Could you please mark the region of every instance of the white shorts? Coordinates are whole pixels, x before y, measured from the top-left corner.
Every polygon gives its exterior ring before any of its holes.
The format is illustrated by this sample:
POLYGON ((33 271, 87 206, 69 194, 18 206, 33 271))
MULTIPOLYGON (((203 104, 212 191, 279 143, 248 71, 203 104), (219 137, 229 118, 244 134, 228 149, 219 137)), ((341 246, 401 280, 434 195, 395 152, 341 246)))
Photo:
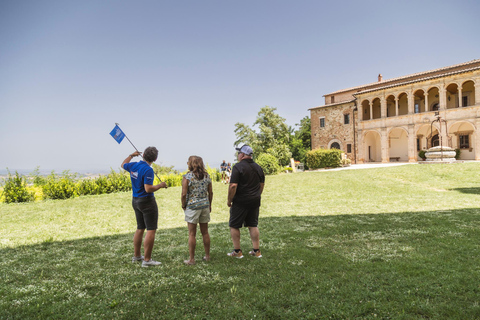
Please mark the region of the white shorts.
POLYGON ((185 209, 184 214, 185 212, 185 221, 189 223, 195 224, 200 223, 208 223, 210 220, 210 209, 208 206, 207 208, 201 209, 185 209))

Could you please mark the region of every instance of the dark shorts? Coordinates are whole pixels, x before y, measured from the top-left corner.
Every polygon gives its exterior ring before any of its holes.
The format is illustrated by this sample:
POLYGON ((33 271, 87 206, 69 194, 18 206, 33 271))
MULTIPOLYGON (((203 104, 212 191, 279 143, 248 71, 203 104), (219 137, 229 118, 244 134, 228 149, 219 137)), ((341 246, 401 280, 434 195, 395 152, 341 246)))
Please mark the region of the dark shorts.
POLYGON ((246 227, 257 227, 258 225, 259 209, 260 205, 247 206, 243 206, 237 205, 236 206, 234 202, 230 210, 230 214, 229 227, 236 228, 242 228, 242 225, 246 227))
POLYGON ((135 212, 137 224, 137 229, 156 230, 158 221, 158 209, 155 197, 142 197, 138 198, 134 196, 132 200, 132 205, 135 212))

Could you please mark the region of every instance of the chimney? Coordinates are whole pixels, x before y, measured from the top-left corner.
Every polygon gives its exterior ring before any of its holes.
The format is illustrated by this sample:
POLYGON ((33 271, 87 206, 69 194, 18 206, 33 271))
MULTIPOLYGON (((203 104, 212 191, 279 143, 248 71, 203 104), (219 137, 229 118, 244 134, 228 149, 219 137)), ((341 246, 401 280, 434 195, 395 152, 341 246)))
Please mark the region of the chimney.
POLYGON ((383 79, 382 74, 379 74, 378 77, 378 82, 381 82, 383 79))

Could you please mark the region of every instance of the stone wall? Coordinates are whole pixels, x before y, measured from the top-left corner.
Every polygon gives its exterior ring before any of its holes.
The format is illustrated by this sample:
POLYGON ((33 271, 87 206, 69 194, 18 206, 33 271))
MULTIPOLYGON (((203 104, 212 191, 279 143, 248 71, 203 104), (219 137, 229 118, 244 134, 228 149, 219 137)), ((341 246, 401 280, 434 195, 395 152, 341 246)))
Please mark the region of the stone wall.
POLYGON ((332 143, 339 143, 341 151, 344 151, 348 158, 354 161, 354 139, 353 135, 354 125, 354 117, 355 119, 355 125, 358 126, 358 117, 357 112, 353 112, 354 106, 353 102, 325 108, 326 107, 322 107, 311 110, 312 149, 324 148, 329 149, 332 143), (325 117, 325 128, 320 128, 320 118, 325 117), (349 124, 344 124, 344 115, 349 114, 349 124), (347 152, 348 143, 351 145, 351 152, 347 152))

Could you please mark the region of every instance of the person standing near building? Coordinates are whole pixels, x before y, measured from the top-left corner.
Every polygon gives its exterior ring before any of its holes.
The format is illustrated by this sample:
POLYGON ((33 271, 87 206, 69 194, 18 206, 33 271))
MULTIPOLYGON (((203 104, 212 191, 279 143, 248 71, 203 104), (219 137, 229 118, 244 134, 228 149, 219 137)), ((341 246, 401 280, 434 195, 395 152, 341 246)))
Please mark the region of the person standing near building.
POLYGON ((132 262, 142 261, 142 267, 156 266, 162 263, 151 259, 154 244, 158 221, 158 207, 153 193, 161 188, 167 188, 165 181, 153 186, 154 178, 154 172, 151 166, 153 162, 157 160, 158 154, 158 150, 154 147, 147 147, 143 154, 143 161, 135 162, 129 162, 135 157, 142 154, 137 151, 128 156, 123 162, 121 167, 130 173, 133 194, 132 205, 136 215, 137 227, 133 240, 134 244, 134 255, 132 258, 132 262), (147 230, 144 243, 144 256, 141 255, 141 247, 145 229, 147 230))
POLYGON ((233 166, 228 192, 228 197, 227 204, 230 209, 230 217, 229 224, 232 241, 235 249, 227 255, 231 257, 243 258, 240 242, 240 230, 243 226, 248 227, 253 248, 248 254, 261 259, 262 255, 259 246, 259 234, 258 223, 259 211, 261 200, 261 195, 264 189, 265 177, 264 173, 261 167, 252 160, 253 149, 248 145, 244 145, 240 148, 236 148, 238 163, 233 166))
POLYGON ((227 165, 225 161, 224 159, 220 166, 221 174, 222 183, 227 183, 227 179, 226 175, 227 165))

